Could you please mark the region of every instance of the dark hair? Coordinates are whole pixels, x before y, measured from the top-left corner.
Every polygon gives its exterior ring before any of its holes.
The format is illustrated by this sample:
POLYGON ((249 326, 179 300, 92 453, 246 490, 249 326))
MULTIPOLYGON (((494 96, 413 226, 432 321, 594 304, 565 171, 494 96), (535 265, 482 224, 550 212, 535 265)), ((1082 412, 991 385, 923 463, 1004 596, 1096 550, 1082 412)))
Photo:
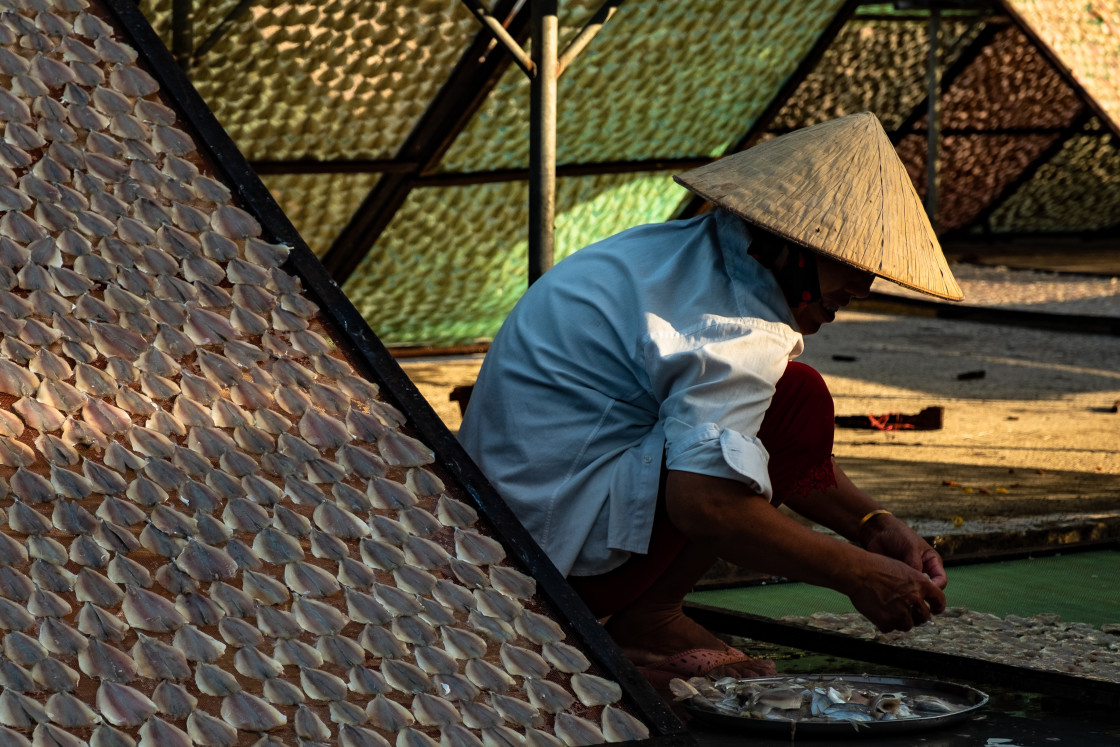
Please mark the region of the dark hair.
POLYGON ((815 252, 769 231, 754 224, 748 224, 751 236, 751 243, 748 249, 748 253, 773 273, 779 284, 787 301, 792 309, 800 308, 820 299, 821 295, 815 252), (778 263, 783 251, 786 251, 785 262, 778 263))

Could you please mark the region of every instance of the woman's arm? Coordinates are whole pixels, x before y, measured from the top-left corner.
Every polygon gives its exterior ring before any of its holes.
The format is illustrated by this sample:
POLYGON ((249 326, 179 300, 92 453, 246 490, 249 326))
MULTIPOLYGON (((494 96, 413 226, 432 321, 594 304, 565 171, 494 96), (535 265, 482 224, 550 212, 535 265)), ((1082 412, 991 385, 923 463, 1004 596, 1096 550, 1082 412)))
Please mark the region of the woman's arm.
POLYGON ((908 630, 944 609, 945 599, 940 589, 921 572, 900 561, 836 539, 806 527, 777 511, 763 496, 749 495, 743 485, 735 481, 670 469, 666 487, 666 506, 671 521, 692 541, 711 547, 721 558, 738 565, 837 590, 849 596, 856 608, 881 630, 908 630))

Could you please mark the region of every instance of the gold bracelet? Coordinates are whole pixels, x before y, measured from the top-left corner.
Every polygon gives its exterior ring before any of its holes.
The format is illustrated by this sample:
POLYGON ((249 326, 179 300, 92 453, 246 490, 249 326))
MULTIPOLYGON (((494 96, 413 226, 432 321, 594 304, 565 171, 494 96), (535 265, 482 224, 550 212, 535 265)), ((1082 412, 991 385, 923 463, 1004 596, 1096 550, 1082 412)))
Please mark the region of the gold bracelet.
POLYGON ((892 512, 886 509, 876 509, 863 516, 859 523, 858 528, 861 529, 872 517, 883 514, 892 515, 892 512))

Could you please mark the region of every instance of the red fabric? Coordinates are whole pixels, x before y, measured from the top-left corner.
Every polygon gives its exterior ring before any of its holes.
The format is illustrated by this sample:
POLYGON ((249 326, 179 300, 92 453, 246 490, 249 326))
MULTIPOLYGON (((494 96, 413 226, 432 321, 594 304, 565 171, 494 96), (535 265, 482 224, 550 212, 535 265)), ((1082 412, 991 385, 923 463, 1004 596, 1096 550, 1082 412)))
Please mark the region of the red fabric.
MULTIPOLYGON (((774 489, 775 506, 790 494, 804 495, 813 490, 837 485, 831 463, 834 429, 834 408, 832 398, 822 377, 813 368, 792 360, 776 386, 776 390, 757 435, 769 453, 768 473, 774 489)), ((582 597, 596 617, 604 617, 630 605, 662 575, 688 542, 667 517, 664 498, 665 476, 663 471, 648 554, 633 555, 619 568, 597 576, 568 577, 569 582, 582 597)))

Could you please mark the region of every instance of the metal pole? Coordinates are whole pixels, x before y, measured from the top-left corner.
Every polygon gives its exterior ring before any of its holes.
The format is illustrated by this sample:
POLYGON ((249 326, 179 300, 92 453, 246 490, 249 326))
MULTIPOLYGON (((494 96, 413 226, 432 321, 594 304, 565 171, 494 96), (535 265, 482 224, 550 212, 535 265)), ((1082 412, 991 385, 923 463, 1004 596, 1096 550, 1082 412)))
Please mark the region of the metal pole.
POLYGON ((532 52, 535 74, 531 80, 529 206, 528 281, 530 285, 552 266, 554 251, 555 194, 558 34, 557 0, 531 0, 532 52))
POLYGON ((928 103, 926 204, 927 215, 936 233, 937 227, 936 219, 938 206, 939 176, 939 143, 940 133, 939 110, 940 86, 938 69, 940 21, 940 10, 932 6, 929 11, 929 33, 928 82, 927 99, 928 103))

